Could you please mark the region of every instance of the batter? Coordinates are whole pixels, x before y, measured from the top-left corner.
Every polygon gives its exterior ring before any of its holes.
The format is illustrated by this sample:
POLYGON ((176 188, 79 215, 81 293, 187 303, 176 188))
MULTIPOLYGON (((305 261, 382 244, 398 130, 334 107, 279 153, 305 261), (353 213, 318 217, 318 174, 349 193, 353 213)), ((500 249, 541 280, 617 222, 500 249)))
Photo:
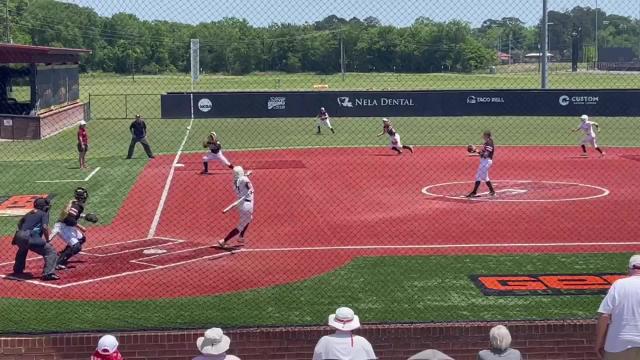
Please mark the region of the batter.
POLYGON ((238 209, 239 217, 239 222, 236 228, 232 229, 224 239, 218 241, 218 245, 223 248, 226 247, 227 242, 239 234, 239 242, 244 245, 246 232, 253 219, 254 205, 254 189, 249 177, 245 173, 243 168, 239 166, 233 167, 234 177, 233 186, 237 199, 241 200, 236 207, 238 209))

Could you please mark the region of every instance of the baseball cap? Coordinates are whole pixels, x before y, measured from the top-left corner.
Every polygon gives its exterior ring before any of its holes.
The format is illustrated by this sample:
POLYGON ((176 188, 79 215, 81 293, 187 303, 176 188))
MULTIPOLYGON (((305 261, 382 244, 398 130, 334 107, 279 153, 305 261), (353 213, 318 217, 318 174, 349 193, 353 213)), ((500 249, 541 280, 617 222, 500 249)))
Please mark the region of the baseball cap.
POLYGON ((630 258, 629 263, 629 268, 638 269, 640 269, 640 255, 634 255, 630 258))
POLYGON ((87 122, 83 120, 82 119, 79 123, 79 125, 83 126, 81 125, 87 125, 87 122))
POLYGON ((586 115, 581 115, 580 119, 583 121, 587 121, 589 120, 589 116, 585 114, 586 115))

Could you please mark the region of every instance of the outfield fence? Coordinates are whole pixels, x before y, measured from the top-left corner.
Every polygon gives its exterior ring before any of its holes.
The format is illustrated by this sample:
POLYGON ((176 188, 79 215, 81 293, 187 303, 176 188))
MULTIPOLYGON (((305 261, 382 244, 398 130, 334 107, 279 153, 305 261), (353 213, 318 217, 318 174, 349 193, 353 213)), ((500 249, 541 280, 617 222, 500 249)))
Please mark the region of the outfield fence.
MULTIPOLYGON (((60 114, 46 139, 36 135, 46 123, 19 126, 0 114, 0 129, 34 135, 27 141, 0 141, 0 333, 173 329, 198 329, 216 325, 230 327, 319 325, 339 306, 352 306, 365 323, 414 323, 476 321, 592 319, 609 286, 624 275, 629 254, 640 251, 640 225, 637 220, 640 137, 637 65, 640 61, 640 6, 634 1, 549 0, 548 20, 543 22, 542 1, 348 1, 241 1, 68 1, 7 1, 7 15, 0 23, 14 42, 92 50, 82 57, 79 96, 88 115, 86 164, 81 161, 79 124, 66 129, 60 114), (14 264, 18 247, 11 244, 17 225, 39 196, 51 199, 49 227, 58 234, 51 241, 62 267, 54 272, 60 279, 43 279, 43 257, 29 250, 24 270, 14 264), (79 222, 86 230, 57 224, 79 186, 89 191, 84 212, 98 214, 98 223, 79 222), (549 43, 548 86, 542 90, 543 48, 549 43), (240 179, 232 167, 241 165, 246 176, 240 179)), ((7 82, 21 64, 0 67, 6 103, 29 101, 24 83, 18 97, 7 82)))

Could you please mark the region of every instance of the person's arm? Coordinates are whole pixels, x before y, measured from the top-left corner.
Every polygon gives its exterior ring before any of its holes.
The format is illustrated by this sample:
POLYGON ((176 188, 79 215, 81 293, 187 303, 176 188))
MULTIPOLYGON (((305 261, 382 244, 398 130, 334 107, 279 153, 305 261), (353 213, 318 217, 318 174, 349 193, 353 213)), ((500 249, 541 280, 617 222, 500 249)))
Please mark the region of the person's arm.
POLYGON ((133 134, 134 136, 134 128, 135 122, 132 122, 130 125, 129 129, 132 136, 133 134))
POLYGON ((600 132, 600 128, 598 123, 596 122, 594 122, 593 125, 594 126, 596 127, 597 132, 600 132))
POLYGON ((21 229, 23 224, 24 224, 25 219, 24 216, 19 220, 19 221, 17 225, 18 229, 21 229))
POLYGON ((604 345, 607 332, 610 320, 610 315, 608 314, 600 313, 597 321, 596 328, 596 338, 594 348, 594 350, 600 360, 604 357, 604 345))
POLYGON ((143 120, 142 124, 143 134, 143 138, 146 137, 147 133, 147 129, 146 124, 143 120))

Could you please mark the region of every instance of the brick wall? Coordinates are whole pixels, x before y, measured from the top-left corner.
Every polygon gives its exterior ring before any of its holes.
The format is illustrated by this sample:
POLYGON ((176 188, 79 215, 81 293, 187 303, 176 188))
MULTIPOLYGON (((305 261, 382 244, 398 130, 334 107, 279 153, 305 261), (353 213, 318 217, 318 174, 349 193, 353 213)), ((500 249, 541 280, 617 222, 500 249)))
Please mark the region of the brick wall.
POLYGON ((59 109, 40 115, 40 137, 45 138, 57 133, 65 129, 75 125, 80 121, 85 119, 85 104, 80 102, 75 104, 69 105, 59 109))
MULTIPOLYGON (((477 351, 487 347, 489 329, 496 324, 488 323, 452 323, 448 324, 384 325, 368 325, 357 332, 369 339, 380 359, 401 360, 427 348, 436 348, 459 360, 476 359, 477 351)), ((595 325, 594 321, 576 321, 566 322, 557 321, 553 322, 514 322, 506 323, 512 334, 514 347, 520 349, 527 359, 595 359, 595 354, 591 352, 595 325)), ((270 328, 230 330, 225 332, 232 338, 231 352, 244 360, 290 359, 294 360, 311 359, 313 348, 318 338, 332 331, 325 327, 302 327, 298 328, 270 328)), ((28 336, 0 338, 0 360, 88 359, 100 335, 94 334, 63 334, 59 335, 28 336)), ((167 360, 189 359, 198 354, 194 343, 202 331, 176 331, 172 332, 127 332, 115 334, 121 343, 120 348, 126 360, 148 359, 167 360)))

